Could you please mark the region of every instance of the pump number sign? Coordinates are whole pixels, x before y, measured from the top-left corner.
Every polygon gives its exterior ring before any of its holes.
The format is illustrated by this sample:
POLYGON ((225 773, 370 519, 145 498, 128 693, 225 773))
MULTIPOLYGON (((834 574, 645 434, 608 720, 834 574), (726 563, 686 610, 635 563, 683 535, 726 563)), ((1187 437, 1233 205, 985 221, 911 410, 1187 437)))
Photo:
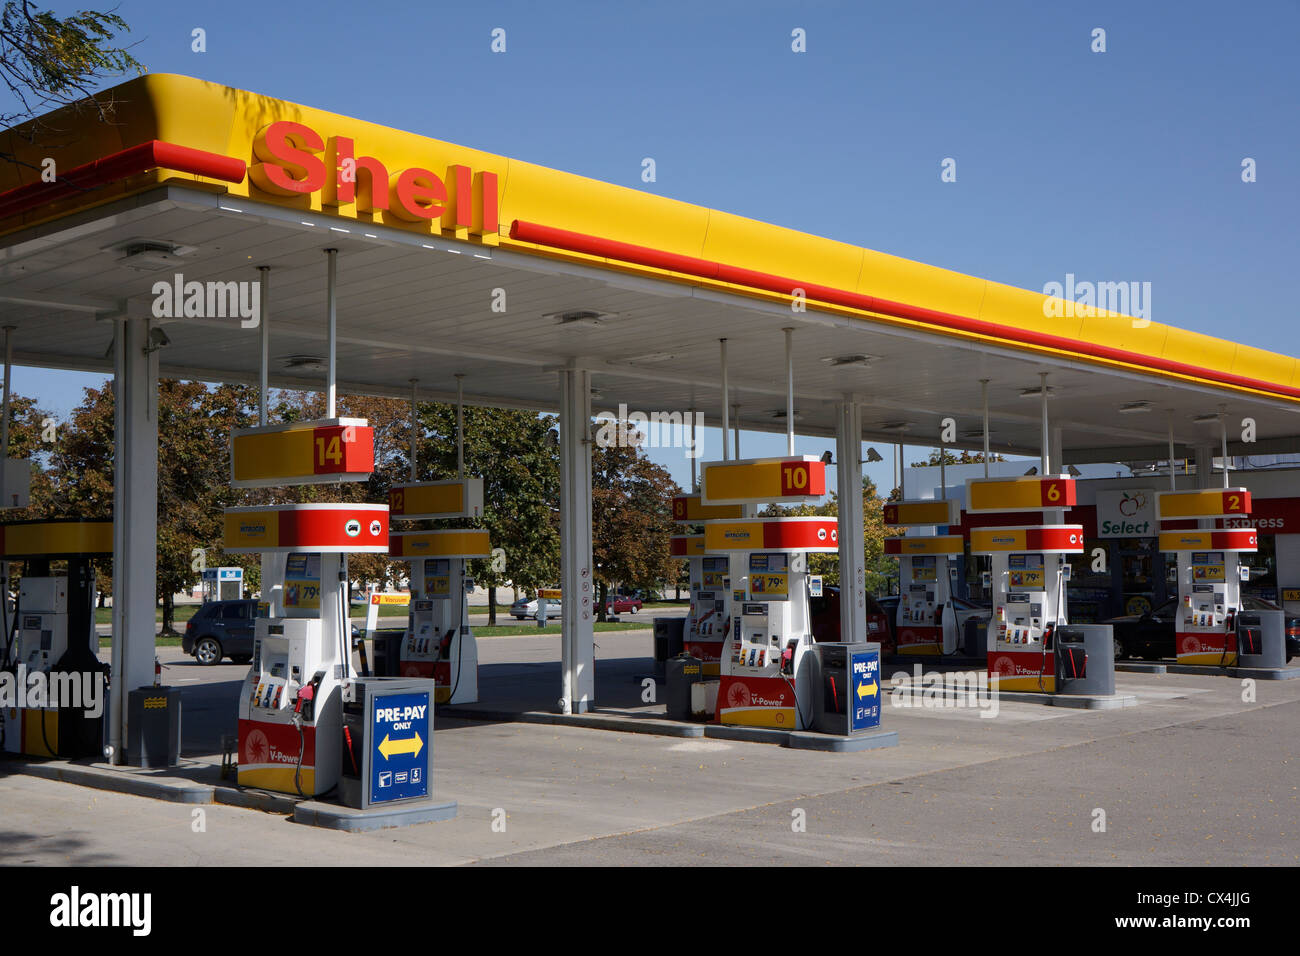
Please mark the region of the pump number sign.
POLYGON ((967 512, 972 513, 1014 512, 1072 508, 1077 502, 1076 485, 1069 475, 1050 475, 1025 477, 1010 479, 974 479, 967 482, 968 505, 967 512))
POLYGON ((370 804, 428 796, 429 790, 430 695, 426 692, 401 694, 377 695, 371 698, 370 729, 370 804))
POLYGON ((231 442, 231 486, 243 488, 365 480, 374 470, 373 430, 364 419, 329 419, 295 423, 285 426, 266 426, 233 431, 231 442))
POLYGON ((816 457, 806 456, 799 458, 783 458, 712 462, 703 464, 700 501, 704 505, 748 504, 773 501, 814 503, 826 494, 825 463, 816 457))

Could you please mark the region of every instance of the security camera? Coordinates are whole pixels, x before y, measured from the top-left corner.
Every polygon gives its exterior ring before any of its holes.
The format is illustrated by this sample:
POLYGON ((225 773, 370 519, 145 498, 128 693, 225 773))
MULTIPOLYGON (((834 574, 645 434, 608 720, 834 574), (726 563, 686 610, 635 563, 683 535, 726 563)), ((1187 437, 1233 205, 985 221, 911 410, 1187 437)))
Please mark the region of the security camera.
POLYGON ((171 344, 170 339, 162 328, 156 327, 149 330, 147 343, 143 350, 147 354, 154 352, 171 344))

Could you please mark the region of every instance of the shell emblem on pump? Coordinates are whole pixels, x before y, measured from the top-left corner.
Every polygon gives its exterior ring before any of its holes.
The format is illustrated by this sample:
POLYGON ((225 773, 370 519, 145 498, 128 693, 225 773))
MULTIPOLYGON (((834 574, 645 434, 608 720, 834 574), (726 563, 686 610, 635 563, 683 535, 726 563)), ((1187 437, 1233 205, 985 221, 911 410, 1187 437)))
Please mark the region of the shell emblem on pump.
POLYGON ((736 682, 729 687, 727 694, 727 702, 729 707, 736 708, 742 708, 750 706, 751 700, 749 689, 744 683, 736 682))
POLYGON ((1015 675, 1016 670, 1014 662, 1009 656, 1000 656, 994 663, 994 669, 997 674, 1002 677, 1011 677, 1015 675))
POLYGON ((249 765, 266 763, 269 758, 269 740, 261 729, 253 729, 248 733, 240 758, 244 763, 249 765))

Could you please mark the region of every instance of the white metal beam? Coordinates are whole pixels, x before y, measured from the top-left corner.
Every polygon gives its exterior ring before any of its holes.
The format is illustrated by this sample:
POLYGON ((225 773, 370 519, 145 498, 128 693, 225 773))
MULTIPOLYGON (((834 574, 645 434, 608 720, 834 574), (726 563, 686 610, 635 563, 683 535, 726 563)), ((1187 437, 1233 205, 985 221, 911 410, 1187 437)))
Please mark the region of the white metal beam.
POLYGON ((849 394, 837 409, 836 451, 838 503, 841 641, 858 642, 867 640, 866 621, 864 516, 862 503, 861 426, 861 409, 849 394))
POLYGON ((110 734, 113 763, 124 762, 127 733, 126 693, 151 684, 156 647, 157 443, 157 388, 158 350, 149 348, 149 322, 141 319, 121 319, 115 323, 115 373, 114 538, 110 734))
POLYGON ((594 651, 593 620, 595 611, 592 547, 592 478, 590 429, 591 415, 590 372, 573 366, 560 371, 561 545, 562 696, 559 703, 562 714, 587 712, 594 704, 594 651))

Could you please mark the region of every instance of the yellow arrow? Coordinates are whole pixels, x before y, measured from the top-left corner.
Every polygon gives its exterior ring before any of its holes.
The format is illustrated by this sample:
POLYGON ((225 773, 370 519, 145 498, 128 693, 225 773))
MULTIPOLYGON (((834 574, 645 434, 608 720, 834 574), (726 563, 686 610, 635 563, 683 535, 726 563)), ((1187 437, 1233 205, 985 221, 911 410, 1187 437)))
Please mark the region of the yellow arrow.
POLYGON ((869 696, 874 696, 878 690, 878 686, 874 680, 870 684, 862 685, 858 685, 857 692, 859 699, 869 696))
POLYGON ((390 759, 393 755, 407 753, 417 757, 423 747, 423 742, 417 731, 413 738, 405 738, 392 741, 387 733, 378 748, 386 760, 390 759))

